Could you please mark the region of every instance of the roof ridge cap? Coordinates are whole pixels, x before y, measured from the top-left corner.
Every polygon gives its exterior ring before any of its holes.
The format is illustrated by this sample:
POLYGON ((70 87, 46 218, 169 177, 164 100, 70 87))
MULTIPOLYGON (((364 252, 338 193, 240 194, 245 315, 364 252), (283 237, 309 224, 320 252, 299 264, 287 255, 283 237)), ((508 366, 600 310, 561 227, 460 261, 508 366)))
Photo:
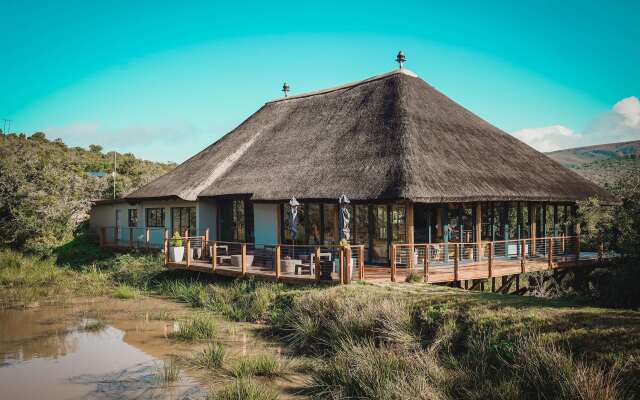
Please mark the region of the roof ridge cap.
POLYGON ((268 101, 264 104, 269 104, 283 102, 291 100, 309 97, 328 93, 357 86, 374 81, 382 79, 398 74, 406 75, 415 78, 420 78, 417 74, 412 71, 405 68, 399 68, 388 72, 368 78, 351 82, 344 84, 314 91, 307 92, 292 96, 285 97, 268 101))

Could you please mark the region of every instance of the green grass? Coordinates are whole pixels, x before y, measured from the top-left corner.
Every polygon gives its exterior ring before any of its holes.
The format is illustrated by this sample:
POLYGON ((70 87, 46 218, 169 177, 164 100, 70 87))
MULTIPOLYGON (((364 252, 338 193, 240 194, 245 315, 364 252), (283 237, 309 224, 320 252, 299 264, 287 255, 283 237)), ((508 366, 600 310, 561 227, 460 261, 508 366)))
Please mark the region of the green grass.
POLYGON ((424 276, 420 274, 413 270, 411 270, 407 275, 405 279, 405 282, 410 283, 420 283, 424 282, 424 276))
POLYGON ((219 390, 210 392, 207 398, 209 400, 276 400, 280 397, 271 389, 247 379, 239 379, 226 385, 219 390))
POLYGON ((92 332, 97 332, 101 331, 106 328, 106 323, 102 320, 98 320, 89 321, 81 328, 85 331, 92 332))
POLYGON ((112 296, 119 299, 133 299, 139 297, 139 292, 137 289, 126 284, 121 284, 113 291, 112 296))
POLYGON ((169 337, 179 340, 186 341, 204 341, 216 339, 217 325, 215 320, 212 316, 205 314, 198 314, 190 320, 179 323, 178 328, 176 331, 170 333, 169 337))
POLYGON ((256 355, 244 357, 238 360, 229 370, 231 376, 238 378, 246 378, 255 376, 270 377, 283 376, 290 372, 288 363, 284 360, 272 354, 265 353, 256 355))
POLYGON ((226 349, 221 343, 215 342, 209 344, 207 348, 193 355, 190 360, 191 364, 197 367, 207 369, 215 369, 220 368, 223 366, 226 354, 226 349))
POLYGON ((366 285, 358 287, 341 287, 300 294, 292 298, 283 318, 272 321, 274 332, 299 353, 318 357, 320 364, 312 373, 312 392, 318 398, 375 398, 379 399, 442 398, 470 399, 497 398, 617 399, 630 397, 640 376, 640 313, 567 306, 563 303, 515 296, 487 295, 429 286, 391 285, 384 287, 366 285))
POLYGON ((159 382, 165 385, 169 385, 175 382, 179 379, 180 373, 180 367, 175 359, 171 358, 163 361, 161 365, 157 369, 156 376, 159 382))

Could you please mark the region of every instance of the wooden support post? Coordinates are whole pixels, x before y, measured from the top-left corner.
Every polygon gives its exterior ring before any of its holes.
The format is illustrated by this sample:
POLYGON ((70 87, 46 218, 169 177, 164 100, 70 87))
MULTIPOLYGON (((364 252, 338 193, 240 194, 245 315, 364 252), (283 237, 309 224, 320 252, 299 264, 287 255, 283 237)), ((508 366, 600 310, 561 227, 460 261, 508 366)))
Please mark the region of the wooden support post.
POLYGON ((164 249, 165 267, 168 263, 170 258, 169 250, 170 248, 170 241, 168 231, 165 227, 164 232, 164 249))
POLYGON ((359 247, 358 245, 358 260, 359 266, 358 264, 359 278, 362 282, 363 281, 365 280, 365 276, 364 249, 364 245, 360 245, 359 247))
POLYGON ((408 252, 408 261, 407 265, 409 270, 413 270, 415 266, 414 265, 414 212, 414 208, 413 203, 407 201, 406 208, 406 232, 407 242, 409 243, 408 252))
POLYGON ((346 247, 344 252, 345 256, 345 261, 344 265, 346 266, 344 273, 344 280, 345 284, 349 284, 351 281, 351 274, 352 270, 351 259, 351 249, 350 247, 346 247))
POLYGON ((216 241, 212 241, 211 244, 211 254, 212 266, 212 270, 215 271, 217 266, 217 243, 216 241))
POLYGON ((488 242, 487 244, 488 268, 488 276, 489 278, 493 277, 493 268, 494 248, 494 243, 492 242, 488 242))
POLYGON ((531 213, 531 225, 530 230, 531 230, 530 234, 531 240, 531 254, 536 256, 537 252, 537 239, 536 241, 537 233, 537 206, 534 205, 530 207, 531 213))
POLYGON ((525 273, 526 271, 526 256, 527 258, 526 249, 526 240, 522 239, 520 244, 521 250, 521 273, 525 273))
POLYGON ((190 238, 187 238, 186 241, 186 267, 188 268, 190 267, 191 259, 191 247, 190 238))
POLYGON ((494 293, 495 293, 496 289, 496 279, 497 278, 493 277, 491 279, 491 292, 494 293))
POLYGON ((105 227, 101 227, 99 231, 99 243, 100 247, 104 247, 105 245, 106 233, 106 229, 105 227))
POLYGON ((247 266, 246 247, 246 243, 242 243, 241 246, 241 266, 242 274, 244 277, 247 273, 248 265, 247 266))
POLYGON ((321 271, 320 252, 320 247, 316 246, 314 250, 315 277, 316 281, 320 281, 321 277, 321 271))
POLYGON ((132 249, 133 247, 133 238, 134 232, 133 228, 129 228, 129 248, 132 249))
POLYGON ((454 282, 460 281, 459 280, 459 243, 452 243, 454 246, 454 282))
POLYGON ((203 258, 207 256, 208 254, 209 233, 209 228, 207 228, 205 229, 204 238, 204 242, 202 246, 202 256, 203 258))
POLYGON ((425 246, 424 265, 424 269, 423 273, 424 277, 424 282, 427 283, 429 282, 429 271, 430 251, 429 246, 427 243, 425 246))
POLYGON ((478 261, 485 255, 483 254, 484 250, 481 239, 482 235, 482 209, 481 204, 477 204, 475 210, 475 219, 474 223, 475 227, 475 233, 474 231, 475 238, 474 242, 476 242, 478 247, 477 255, 474 255, 474 257, 478 257, 478 261))
POLYGON ((275 272, 276 280, 280 280, 281 276, 281 246, 282 245, 278 244, 275 247, 275 272))
POLYGON ((553 238, 548 238, 547 241, 547 245, 548 263, 548 267, 550 270, 553 266, 553 238))
POLYGON ((396 245, 392 243, 390 255, 391 257, 391 280, 392 282, 396 282, 396 245))
POLYGON ((342 247, 340 247, 339 250, 339 278, 340 284, 344 284, 344 251, 342 247))
POLYGON ((146 227, 148 228, 145 228, 145 248, 148 250, 150 246, 150 228, 146 227))
POLYGON ((580 225, 577 221, 576 224, 576 228, 575 226, 576 234, 575 238, 576 244, 576 261, 579 261, 580 257, 581 245, 581 229, 580 225))

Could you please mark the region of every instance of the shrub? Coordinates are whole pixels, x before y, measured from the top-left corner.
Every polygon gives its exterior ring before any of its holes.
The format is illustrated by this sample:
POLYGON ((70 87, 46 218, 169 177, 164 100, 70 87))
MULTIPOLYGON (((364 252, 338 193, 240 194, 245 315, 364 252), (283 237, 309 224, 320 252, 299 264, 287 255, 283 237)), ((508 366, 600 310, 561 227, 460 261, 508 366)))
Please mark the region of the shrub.
POLYGON ((170 241, 170 246, 175 247, 181 247, 183 244, 182 239, 179 233, 180 232, 175 231, 170 241))
POLYGON ((192 319, 178 325, 178 329, 173 332, 171 332, 169 336, 176 339, 186 341, 196 341, 211 340, 216 337, 216 323, 213 317, 203 314, 201 314, 196 316, 192 319))
POLYGON ((412 269, 407 275, 405 279, 406 283, 420 283, 424 282, 424 277, 420 274, 416 272, 412 269))

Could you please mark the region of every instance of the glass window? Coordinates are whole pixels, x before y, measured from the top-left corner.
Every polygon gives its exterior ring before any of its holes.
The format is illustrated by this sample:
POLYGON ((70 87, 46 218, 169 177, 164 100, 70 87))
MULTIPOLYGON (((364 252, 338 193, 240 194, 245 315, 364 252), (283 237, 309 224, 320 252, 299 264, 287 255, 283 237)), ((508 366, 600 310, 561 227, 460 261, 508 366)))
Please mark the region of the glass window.
POLYGON ((146 208, 146 227, 164 227, 164 208, 146 208))
POLYGON ((219 214, 220 232, 221 240, 233 242, 253 242, 253 211, 252 204, 243 200, 235 199, 233 200, 224 200, 219 202, 219 214))
POLYGON ((196 207, 175 207, 171 209, 172 230, 174 233, 177 232, 181 235, 184 235, 184 232, 188 230, 189 232, 189 236, 194 236, 197 234, 196 229, 196 207))
POLYGON ((373 228, 372 228, 373 236, 371 240, 371 257, 373 262, 388 262, 388 251, 389 247, 388 240, 388 210, 386 205, 372 205, 373 228))
POLYGON ((493 205, 488 204, 484 205, 484 203, 481 207, 481 236, 480 240, 485 241, 489 241, 493 240, 493 234, 494 222, 493 220, 494 216, 494 209, 493 205))
POLYGON ((356 204, 355 207, 355 220, 353 223, 353 230, 352 234, 354 238, 356 244, 363 244, 368 247, 369 237, 369 209, 367 205, 363 204, 356 204))
POLYGON ((406 205, 393 205, 391 209, 392 240, 395 243, 406 243, 407 240, 406 235, 406 205))
POLYGON ((339 204, 323 204, 324 232, 324 244, 326 245, 337 244, 339 241, 339 231, 338 218, 339 204))
POLYGON ((138 225, 138 210, 136 209, 129 209, 128 212, 128 227, 137 227, 138 225))
POLYGON ((459 209, 455 207, 450 206, 448 210, 448 241, 455 242, 460 242, 460 236, 459 213, 459 209))
POLYGON ((311 203, 305 205, 305 209, 307 229, 305 229, 307 236, 306 243, 310 245, 321 245, 321 236, 322 218, 321 205, 317 203, 311 203))

